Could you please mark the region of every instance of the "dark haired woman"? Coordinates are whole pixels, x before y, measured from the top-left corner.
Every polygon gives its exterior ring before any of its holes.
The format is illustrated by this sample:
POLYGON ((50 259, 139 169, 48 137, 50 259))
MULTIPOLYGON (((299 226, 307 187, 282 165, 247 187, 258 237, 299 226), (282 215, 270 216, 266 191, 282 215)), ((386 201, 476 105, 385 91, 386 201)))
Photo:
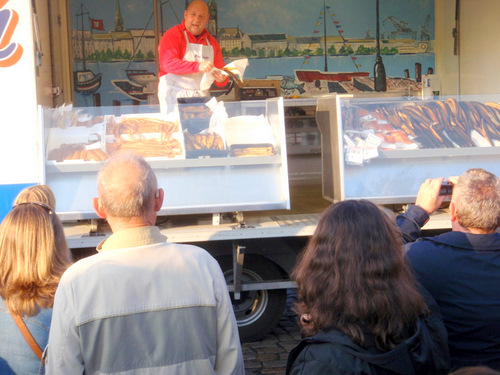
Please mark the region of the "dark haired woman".
POLYGON ((426 301, 420 294, 403 253, 401 235, 391 217, 369 201, 348 200, 332 205, 323 213, 315 232, 301 256, 293 274, 298 284, 299 301, 296 305, 304 338, 290 353, 286 373, 291 375, 338 374, 447 374, 449 367, 449 357, 447 345, 447 334, 435 304, 424 290, 426 301))

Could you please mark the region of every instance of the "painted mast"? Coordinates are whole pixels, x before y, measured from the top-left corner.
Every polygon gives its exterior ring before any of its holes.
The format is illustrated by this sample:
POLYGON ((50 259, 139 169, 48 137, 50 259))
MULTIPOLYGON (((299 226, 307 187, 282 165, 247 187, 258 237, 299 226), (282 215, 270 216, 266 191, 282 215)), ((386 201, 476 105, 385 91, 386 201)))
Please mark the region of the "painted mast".
POLYGON ((84 31, 84 27, 83 14, 84 16, 83 9, 83 3, 81 3, 81 13, 80 11, 81 19, 81 35, 82 59, 83 65, 82 63, 83 70, 86 70, 85 51, 85 44, 84 31))
POLYGON ((374 87, 375 91, 380 92, 387 90, 386 81, 386 75, 385 70, 380 53, 380 47, 379 24, 379 0, 376 0, 376 31, 377 47, 377 51, 376 62, 374 68, 374 87))
POLYGON ((96 92, 99 88, 101 84, 102 73, 94 74, 92 70, 86 68, 86 62, 85 46, 84 21, 84 14, 88 15, 89 13, 83 11, 83 3, 81 3, 81 9, 80 14, 75 15, 81 17, 81 33, 82 55, 82 70, 75 70, 73 73, 74 79, 75 91, 84 94, 90 94, 96 92))
POLYGON ((327 42, 326 23, 326 1, 324 0, 323 12, 323 16, 324 36, 324 52, 325 67, 324 69, 326 73, 328 70, 328 66, 327 59, 328 55, 327 48, 327 42))

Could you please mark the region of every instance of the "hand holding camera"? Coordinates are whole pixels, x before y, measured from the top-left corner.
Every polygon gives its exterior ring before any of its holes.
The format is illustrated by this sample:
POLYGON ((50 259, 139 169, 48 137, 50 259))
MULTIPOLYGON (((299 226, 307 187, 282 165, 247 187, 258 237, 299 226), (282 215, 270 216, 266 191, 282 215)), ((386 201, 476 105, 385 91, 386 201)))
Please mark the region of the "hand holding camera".
POLYGON ((440 188, 439 193, 440 196, 451 196, 453 191, 453 186, 454 186, 452 182, 448 181, 444 180, 446 181, 443 181, 440 188))
MULTIPOLYGON (((443 188, 444 178, 440 176, 440 178, 431 179, 427 179, 421 186, 418 192, 415 204, 419 206, 423 209, 430 214, 437 210, 448 195, 441 195, 441 191, 445 189, 443 188)), ((444 184, 444 185, 448 186, 448 184, 444 184)))

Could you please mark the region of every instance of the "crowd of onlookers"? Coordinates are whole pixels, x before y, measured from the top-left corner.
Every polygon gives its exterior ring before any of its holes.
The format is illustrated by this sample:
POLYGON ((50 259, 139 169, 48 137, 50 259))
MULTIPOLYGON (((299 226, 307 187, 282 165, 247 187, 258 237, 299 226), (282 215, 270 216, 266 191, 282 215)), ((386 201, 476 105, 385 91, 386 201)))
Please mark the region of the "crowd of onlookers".
MULTIPOLYGON (((242 351, 230 297, 220 266, 208 252, 196 246, 170 243, 155 225, 165 192, 159 187, 153 170, 141 156, 123 152, 110 158, 98 172, 98 197, 92 201, 96 214, 110 225, 113 234, 97 246, 98 253, 73 263, 56 210, 56 200, 48 185, 36 185, 21 191, 0 227, 0 374, 245 374, 242 351)), ((414 205, 398 216, 366 200, 347 200, 333 204, 324 211, 313 235, 299 257, 293 273, 298 286, 298 301, 294 307, 304 337, 289 355, 286 374, 500 374, 500 319, 500 200, 500 185, 498 177, 482 169, 470 169, 460 176, 448 178, 454 188, 451 196, 439 195, 443 177, 423 181, 414 205), (422 237, 421 229, 431 214, 450 198, 449 208, 452 231, 432 237, 422 237)))

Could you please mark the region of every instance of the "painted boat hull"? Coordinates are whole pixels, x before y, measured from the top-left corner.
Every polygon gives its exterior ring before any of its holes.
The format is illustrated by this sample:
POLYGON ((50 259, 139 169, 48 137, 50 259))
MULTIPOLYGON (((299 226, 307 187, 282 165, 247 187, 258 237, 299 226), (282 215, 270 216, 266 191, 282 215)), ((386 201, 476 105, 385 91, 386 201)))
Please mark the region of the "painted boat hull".
POLYGON ((127 69, 126 71, 128 79, 136 83, 141 85, 146 86, 152 82, 158 82, 158 79, 154 73, 150 72, 147 70, 139 70, 127 69))
POLYGON ((135 83, 129 80, 112 80, 112 84, 121 92, 129 97, 129 98, 140 101, 146 101, 149 93, 145 91, 145 87, 141 85, 135 83))
POLYGON ((308 70, 298 69, 294 71, 298 81, 305 82, 314 82, 318 80, 335 81, 341 82, 346 81, 351 81, 355 77, 369 77, 369 72, 324 72, 317 70, 308 70))
POLYGON ((90 94, 95 92, 99 89, 101 84, 102 75, 101 73, 95 74, 89 70, 82 70, 80 71, 74 71, 74 75, 75 91, 84 94, 90 94))

